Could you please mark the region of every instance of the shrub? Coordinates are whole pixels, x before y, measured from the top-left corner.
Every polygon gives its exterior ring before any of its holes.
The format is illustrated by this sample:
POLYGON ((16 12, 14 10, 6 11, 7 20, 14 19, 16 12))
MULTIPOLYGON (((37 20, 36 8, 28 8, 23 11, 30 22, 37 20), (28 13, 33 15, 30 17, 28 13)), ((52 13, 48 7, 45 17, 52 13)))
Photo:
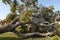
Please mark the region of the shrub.
POLYGON ((56 34, 60 36, 60 24, 56 23, 54 26, 56 31, 56 34))
POLYGON ((9 22, 10 22, 18 15, 15 13, 9 13, 6 17, 6 21, 9 22))

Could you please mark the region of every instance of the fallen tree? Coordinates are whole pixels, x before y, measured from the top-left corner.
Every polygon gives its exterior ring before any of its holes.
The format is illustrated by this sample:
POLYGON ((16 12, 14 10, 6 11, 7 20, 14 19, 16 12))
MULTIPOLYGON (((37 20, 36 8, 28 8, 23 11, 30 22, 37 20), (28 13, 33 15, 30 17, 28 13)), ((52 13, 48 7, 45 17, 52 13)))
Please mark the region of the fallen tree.
POLYGON ((21 25, 28 24, 36 25, 36 27, 39 26, 37 27, 46 26, 50 26, 56 23, 52 23, 48 25, 35 23, 33 22, 18 22, 19 18, 19 16, 17 16, 13 21, 6 25, 2 27, 0 27, 0 34, 7 32, 13 32, 20 36, 26 37, 31 36, 38 35, 42 36, 46 36, 50 35, 50 36, 54 34, 54 32, 41 33, 38 32, 26 33, 17 32, 15 29, 17 27, 21 25))

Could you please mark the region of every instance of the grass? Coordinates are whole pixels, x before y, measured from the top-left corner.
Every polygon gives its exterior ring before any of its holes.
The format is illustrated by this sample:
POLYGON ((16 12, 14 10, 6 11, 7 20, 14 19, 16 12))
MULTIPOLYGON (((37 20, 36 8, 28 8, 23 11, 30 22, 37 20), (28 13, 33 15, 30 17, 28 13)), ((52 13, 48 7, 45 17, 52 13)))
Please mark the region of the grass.
POLYGON ((60 40, 60 37, 56 35, 56 36, 51 37, 47 37, 43 38, 44 37, 38 38, 23 38, 19 37, 15 34, 11 32, 7 32, 7 33, 0 34, 0 40, 60 40))
POLYGON ((7 33, 0 34, 0 40, 26 40, 23 38, 19 37, 15 34, 11 32, 7 32, 7 33))
POLYGON ((7 33, 0 34, 0 37, 17 37, 17 35, 11 32, 7 32, 7 33))

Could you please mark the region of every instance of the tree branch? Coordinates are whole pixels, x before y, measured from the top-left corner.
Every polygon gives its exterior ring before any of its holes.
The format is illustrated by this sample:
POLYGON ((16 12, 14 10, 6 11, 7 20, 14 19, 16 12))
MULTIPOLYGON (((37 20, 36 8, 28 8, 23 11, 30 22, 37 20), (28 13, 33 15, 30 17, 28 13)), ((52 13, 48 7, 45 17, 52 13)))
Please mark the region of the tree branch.
POLYGON ((24 38, 28 37, 37 36, 47 37, 45 36, 51 36, 55 33, 54 32, 50 32, 44 33, 35 32, 31 33, 21 33, 14 30, 13 32, 17 34, 19 36, 26 37, 24 38))

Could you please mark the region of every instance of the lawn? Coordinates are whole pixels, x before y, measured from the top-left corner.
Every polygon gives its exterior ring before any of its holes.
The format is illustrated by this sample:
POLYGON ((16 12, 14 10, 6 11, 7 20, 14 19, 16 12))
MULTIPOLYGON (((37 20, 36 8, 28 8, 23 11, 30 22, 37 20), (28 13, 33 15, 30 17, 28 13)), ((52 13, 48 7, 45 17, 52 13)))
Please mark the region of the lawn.
POLYGON ((49 37, 41 38, 43 37, 39 38, 25 38, 19 37, 15 34, 11 32, 7 32, 7 33, 0 34, 0 40, 60 40, 60 37, 58 36, 49 37))

